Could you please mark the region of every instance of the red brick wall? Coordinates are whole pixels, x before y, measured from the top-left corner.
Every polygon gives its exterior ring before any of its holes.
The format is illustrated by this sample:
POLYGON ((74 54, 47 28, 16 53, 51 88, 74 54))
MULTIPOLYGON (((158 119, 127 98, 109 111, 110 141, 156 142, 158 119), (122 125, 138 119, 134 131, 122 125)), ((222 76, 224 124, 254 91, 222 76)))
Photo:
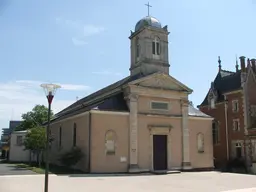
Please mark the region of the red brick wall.
POLYGON ((244 124, 243 107, 243 96, 242 92, 238 92, 240 93, 235 93, 228 95, 227 94, 228 106, 228 123, 229 139, 232 140, 243 140, 244 138, 244 124), (233 128, 233 119, 239 119, 240 123, 240 131, 234 131, 233 128), (232 109, 232 100, 238 100, 239 110, 238 112, 233 112, 232 109))
MULTIPOLYGON (((243 105, 242 94, 240 91, 239 93, 235 93, 227 95, 228 105, 227 116, 228 123, 227 121, 228 126, 229 144, 229 155, 231 155, 231 141, 234 140, 243 140, 244 138, 244 124, 243 109, 243 105), (239 119, 240 123, 240 131, 233 131, 233 119, 239 119), (233 112, 232 109, 232 100, 238 100, 239 106, 239 111, 237 112, 233 112)), ((216 160, 216 162, 220 162, 222 164, 226 162, 227 158, 227 154, 226 135, 226 131, 225 110, 225 106, 224 102, 222 103, 216 104, 216 108, 214 109, 209 108, 208 106, 200 107, 200 110, 205 113, 213 117, 220 123, 219 125, 220 143, 214 145, 214 156, 216 160)))
MULTIPOLYGON (((247 89, 248 93, 247 91, 248 97, 248 104, 249 106, 254 105, 256 105, 256 83, 252 73, 250 73, 248 78, 247 85, 247 89)), ((253 125, 253 118, 252 120, 252 125, 250 126, 255 126, 256 126, 256 125, 254 125, 255 123, 253 125)), ((251 125, 247 125, 249 126, 251 125)), ((248 131, 250 131, 249 129, 248 131)))
POLYGON ((211 109, 207 106, 201 107, 200 110, 206 114, 207 114, 213 117, 219 122, 220 122, 219 127, 219 131, 220 141, 219 143, 214 145, 213 148, 214 153, 214 157, 216 160, 216 162, 225 162, 227 157, 226 156, 227 151, 226 150, 226 140, 225 121, 225 116, 224 103, 222 104, 217 104, 215 109, 211 109))

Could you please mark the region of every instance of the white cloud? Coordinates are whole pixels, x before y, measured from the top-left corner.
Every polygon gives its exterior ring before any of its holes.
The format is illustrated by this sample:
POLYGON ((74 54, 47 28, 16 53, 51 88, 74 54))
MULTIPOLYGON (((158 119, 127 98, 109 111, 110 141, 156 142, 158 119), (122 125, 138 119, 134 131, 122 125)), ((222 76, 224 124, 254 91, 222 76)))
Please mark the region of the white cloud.
POLYGON ((57 18, 56 19, 56 23, 65 27, 67 27, 72 30, 72 40, 73 44, 79 46, 88 44, 87 43, 87 41, 85 39, 89 36, 95 35, 105 31, 105 27, 104 29, 103 27, 89 24, 84 24, 80 21, 76 21, 67 19, 63 19, 59 17, 57 18))
POLYGON ((89 36, 97 34, 102 32, 106 30, 102 27, 91 25, 85 25, 84 28, 84 36, 89 36))
MULTIPOLYGON (((43 82, 39 81, 21 80, 13 81, 4 83, 0 83, 0 129, 4 127, 8 126, 8 121, 12 119, 17 120, 21 119, 21 114, 25 113, 31 110, 34 106, 38 104, 42 104, 47 106, 47 101, 44 94, 43 90, 40 86, 43 82)), ((90 91, 90 87, 82 85, 70 84, 58 84, 61 85, 61 89, 57 92, 56 96, 53 101, 52 110, 56 113, 76 101, 76 98, 72 99, 59 99, 58 95, 62 90, 69 91, 81 91, 86 92, 90 91)))
POLYGON ((107 71, 108 70, 104 71, 100 71, 92 72, 93 74, 102 75, 111 75, 118 76, 122 76, 122 74, 117 72, 107 71))
POLYGON ((87 43, 87 42, 81 39, 80 39, 73 37, 72 36, 72 41, 74 45, 80 46, 88 44, 87 43))
MULTIPOLYGON (((16 84, 16 88, 20 86, 27 87, 40 88, 40 85, 44 83, 47 83, 45 82, 39 81, 23 80, 18 80, 14 82, 19 85, 17 86, 16 84)), ((62 90, 69 90, 76 91, 87 90, 91 88, 89 86, 81 85, 68 84, 54 83, 60 85, 62 90)), ((1 82, 0 84, 0 89, 1 87, 1 82)))

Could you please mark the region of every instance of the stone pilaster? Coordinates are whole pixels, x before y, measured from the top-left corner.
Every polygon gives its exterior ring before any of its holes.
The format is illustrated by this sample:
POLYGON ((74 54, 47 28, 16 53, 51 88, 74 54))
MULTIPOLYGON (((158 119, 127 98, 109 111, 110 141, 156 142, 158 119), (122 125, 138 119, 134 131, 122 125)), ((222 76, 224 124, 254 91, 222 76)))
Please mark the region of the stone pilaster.
POLYGON ((129 172, 134 172, 138 171, 138 136, 137 117, 137 111, 138 105, 137 103, 138 99, 138 95, 134 94, 130 94, 127 98, 129 103, 130 113, 129 119, 130 123, 129 132, 130 135, 129 140, 130 144, 129 149, 130 158, 129 167, 129 172))
POLYGON ((191 169, 190 156, 190 143, 188 121, 188 106, 189 104, 187 100, 183 100, 181 101, 182 113, 182 153, 183 151, 182 158, 182 168, 185 169, 191 169))

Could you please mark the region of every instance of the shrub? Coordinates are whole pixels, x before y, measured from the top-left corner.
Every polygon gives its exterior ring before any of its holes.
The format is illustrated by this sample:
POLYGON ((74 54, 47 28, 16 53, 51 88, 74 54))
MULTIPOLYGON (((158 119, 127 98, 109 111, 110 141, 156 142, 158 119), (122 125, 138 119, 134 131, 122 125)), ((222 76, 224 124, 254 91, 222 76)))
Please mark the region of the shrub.
POLYGON ((232 171, 233 173, 233 171, 237 172, 235 171, 242 172, 247 172, 246 163, 244 159, 240 158, 236 158, 232 159, 227 162, 227 166, 226 167, 227 171, 232 171))
POLYGON ((62 164, 68 167, 74 166, 75 165, 80 161, 83 156, 83 154, 81 150, 82 149, 75 147, 77 148, 73 148, 69 151, 64 153, 64 155, 63 153, 59 159, 62 164))

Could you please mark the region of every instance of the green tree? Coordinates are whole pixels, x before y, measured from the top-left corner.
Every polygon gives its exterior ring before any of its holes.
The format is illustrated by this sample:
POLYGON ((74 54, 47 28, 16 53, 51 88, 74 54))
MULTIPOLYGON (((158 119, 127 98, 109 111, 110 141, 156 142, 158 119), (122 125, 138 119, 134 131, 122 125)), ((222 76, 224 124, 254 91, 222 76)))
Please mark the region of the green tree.
POLYGON ((42 127, 34 127, 36 128, 29 129, 27 134, 24 140, 24 142, 25 150, 29 150, 34 154, 36 154, 37 158, 37 163, 40 165, 41 162, 40 157, 41 156, 43 151, 45 150, 46 146, 46 129, 42 127))
MULTIPOLYGON (((29 129, 41 126, 44 122, 47 122, 48 118, 48 108, 43 105, 37 105, 32 109, 33 110, 23 114, 22 115, 23 122, 16 128, 16 131, 26 130, 29 129)), ((53 117, 53 113, 51 110, 51 118, 53 117)))

